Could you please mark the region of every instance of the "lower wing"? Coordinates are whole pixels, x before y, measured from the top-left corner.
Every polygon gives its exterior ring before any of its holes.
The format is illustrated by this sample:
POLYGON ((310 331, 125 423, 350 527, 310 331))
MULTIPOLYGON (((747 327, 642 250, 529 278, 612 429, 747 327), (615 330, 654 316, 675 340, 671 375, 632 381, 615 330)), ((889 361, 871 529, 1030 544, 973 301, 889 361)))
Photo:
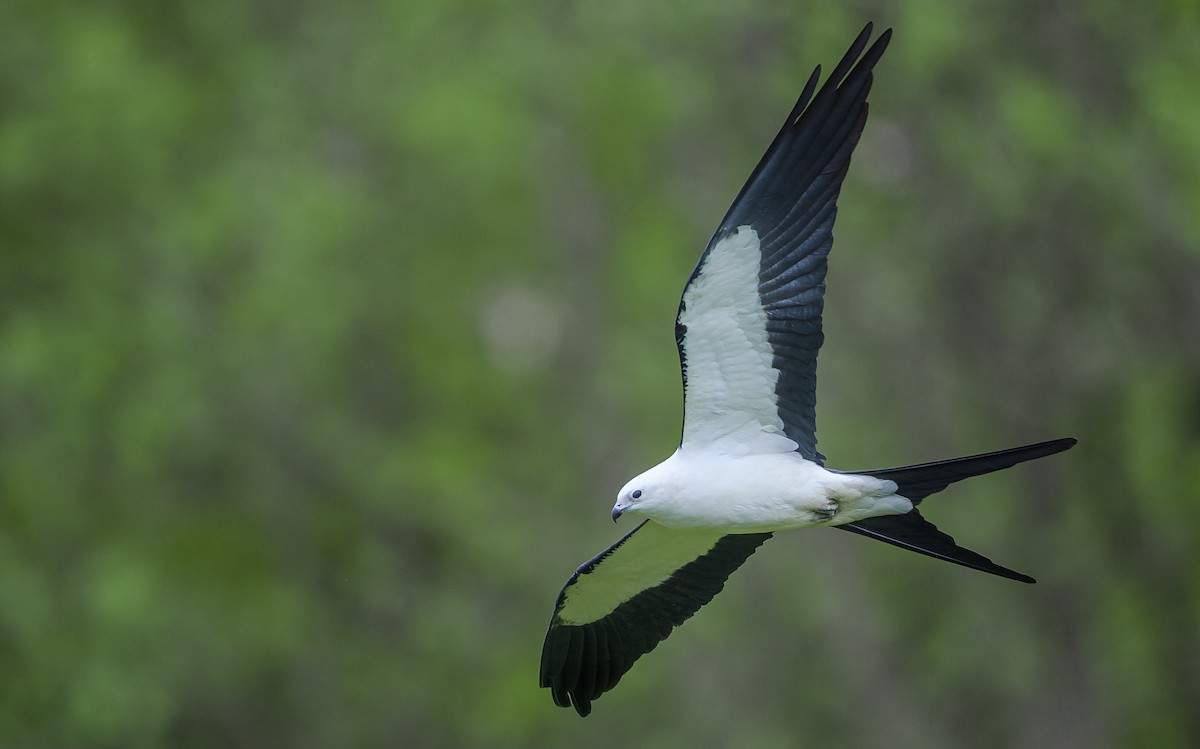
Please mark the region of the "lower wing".
POLYGON ((675 530, 646 520, 606 550, 577 569, 560 592, 543 647, 540 675, 540 686, 551 689, 555 703, 563 708, 573 706, 582 717, 590 714, 591 701, 613 688, 638 658, 647 653, 722 589, 726 580, 771 534, 726 534, 717 530, 675 530))

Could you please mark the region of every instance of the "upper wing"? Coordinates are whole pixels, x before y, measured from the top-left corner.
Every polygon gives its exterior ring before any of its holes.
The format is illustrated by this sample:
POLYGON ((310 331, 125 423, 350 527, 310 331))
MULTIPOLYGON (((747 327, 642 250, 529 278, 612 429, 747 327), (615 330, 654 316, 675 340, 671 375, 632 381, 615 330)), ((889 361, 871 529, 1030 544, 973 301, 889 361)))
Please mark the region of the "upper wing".
POLYGON ((648 652, 721 590, 727 578, 769 537, 770 533, 730 535, 711 530, 672 530, 647 520, 599 555, 577 569, 560 592, 543 647, 539 684, 550 689, 557 706, 573 706, 582 717, 589 714, 592 701, 614 686, 640 656, 648 652))
POLYGON ((821 70, 817 67, 780 131, 738 195, 700 259, 685 288, 676 322, 676 338, 682 365, 685 396, 683 443, 706 444, 735 433, 776 435, 776 447, 783 450, 797 449, 806 459, 821 462, 815 439, 815 390, 817 354, 823 340, 821 321, 825 278, 839 191, 853 151, 865 124, 872 68, 887 47, 891 32, 887 29, 863 55, 872 27, 868 24, 810 103, 821 70))

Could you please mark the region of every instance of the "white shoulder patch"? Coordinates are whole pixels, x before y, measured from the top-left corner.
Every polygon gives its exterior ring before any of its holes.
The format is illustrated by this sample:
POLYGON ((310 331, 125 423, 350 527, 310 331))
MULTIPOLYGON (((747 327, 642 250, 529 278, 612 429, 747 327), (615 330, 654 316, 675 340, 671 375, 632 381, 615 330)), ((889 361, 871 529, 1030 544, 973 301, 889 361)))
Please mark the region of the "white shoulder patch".
POLYGON ((748 226, 739 226, 735 232, 717 242, 684 293, 680 321, 686 328, 684 347, 687 377, 683 446, 705 446, 735 434, 742 443, 750 436, 756 452, 789 452, 798 446, 784 434, 784 424, 778 413, 775 389, 780 373, 772 367, 773 355, 766 331, 767 317, 758 297, 760 242, 757 232, 748 226))

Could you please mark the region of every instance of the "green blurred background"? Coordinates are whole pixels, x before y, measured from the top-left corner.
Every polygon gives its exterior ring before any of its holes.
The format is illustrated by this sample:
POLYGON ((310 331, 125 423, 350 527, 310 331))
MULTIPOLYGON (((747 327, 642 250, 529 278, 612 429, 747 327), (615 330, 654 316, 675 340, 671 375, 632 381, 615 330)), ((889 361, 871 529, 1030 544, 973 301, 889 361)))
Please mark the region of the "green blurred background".
POLYGON ((447 2, 52 3, 15 0, 0 7, 0 747, 1198 746, 1200 739, 1200 13, 1195 2, 851 2, 447 2), (681 407, 671 321, 692 263, 816 63, 832 66, 867 19, 897 31, 876 75, 871 117, 845 187, 831 269, 820 390, 820 445, 834 467, 874 469, 1067 436, 1081 438, 1076 450, 935 496, 926 514, 964 543, 1041 580, 1024 587, 828 530, 790 533, 765 546, 711 605, 639 665, 582 721, 536 688, 539 649, 555 594, 572 569, 623 532, 607 519, 617 487, 675 448, 681 407))

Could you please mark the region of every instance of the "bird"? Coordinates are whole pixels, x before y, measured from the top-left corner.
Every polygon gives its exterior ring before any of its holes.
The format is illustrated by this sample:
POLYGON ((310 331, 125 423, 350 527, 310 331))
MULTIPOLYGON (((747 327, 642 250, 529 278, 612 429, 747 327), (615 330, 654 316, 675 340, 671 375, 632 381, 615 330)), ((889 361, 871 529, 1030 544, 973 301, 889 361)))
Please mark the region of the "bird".
POLYGON ((610 517, 636 516, 642 521, 608 548, 576 569, 557 597, 540 658, 540 687, 549 688, 555 704, 589 716, 593 701, 614 687, 636 662, 721 591, 729 576, 776 532, 811 526, 835 527, 959 565, 1024 583, 1036 581, 959 545, 920 514, 922 500, 958 481, 1061 452, 1077 444, 1069 437, 972 456, 889 469, 842 471, 826 468, 815 437, 816 362, 823 341, 822 318, 827 264, 840 189, 866 121, 874 68, 887 47, 893 31, 885 29, 868 48, 874 25, 866 25, 817 91, 822 67, 815 68, 780 130, 725 214, 685 285, 674 326, 685 394, 681 442, 671 456, 622 486, 610 517))

